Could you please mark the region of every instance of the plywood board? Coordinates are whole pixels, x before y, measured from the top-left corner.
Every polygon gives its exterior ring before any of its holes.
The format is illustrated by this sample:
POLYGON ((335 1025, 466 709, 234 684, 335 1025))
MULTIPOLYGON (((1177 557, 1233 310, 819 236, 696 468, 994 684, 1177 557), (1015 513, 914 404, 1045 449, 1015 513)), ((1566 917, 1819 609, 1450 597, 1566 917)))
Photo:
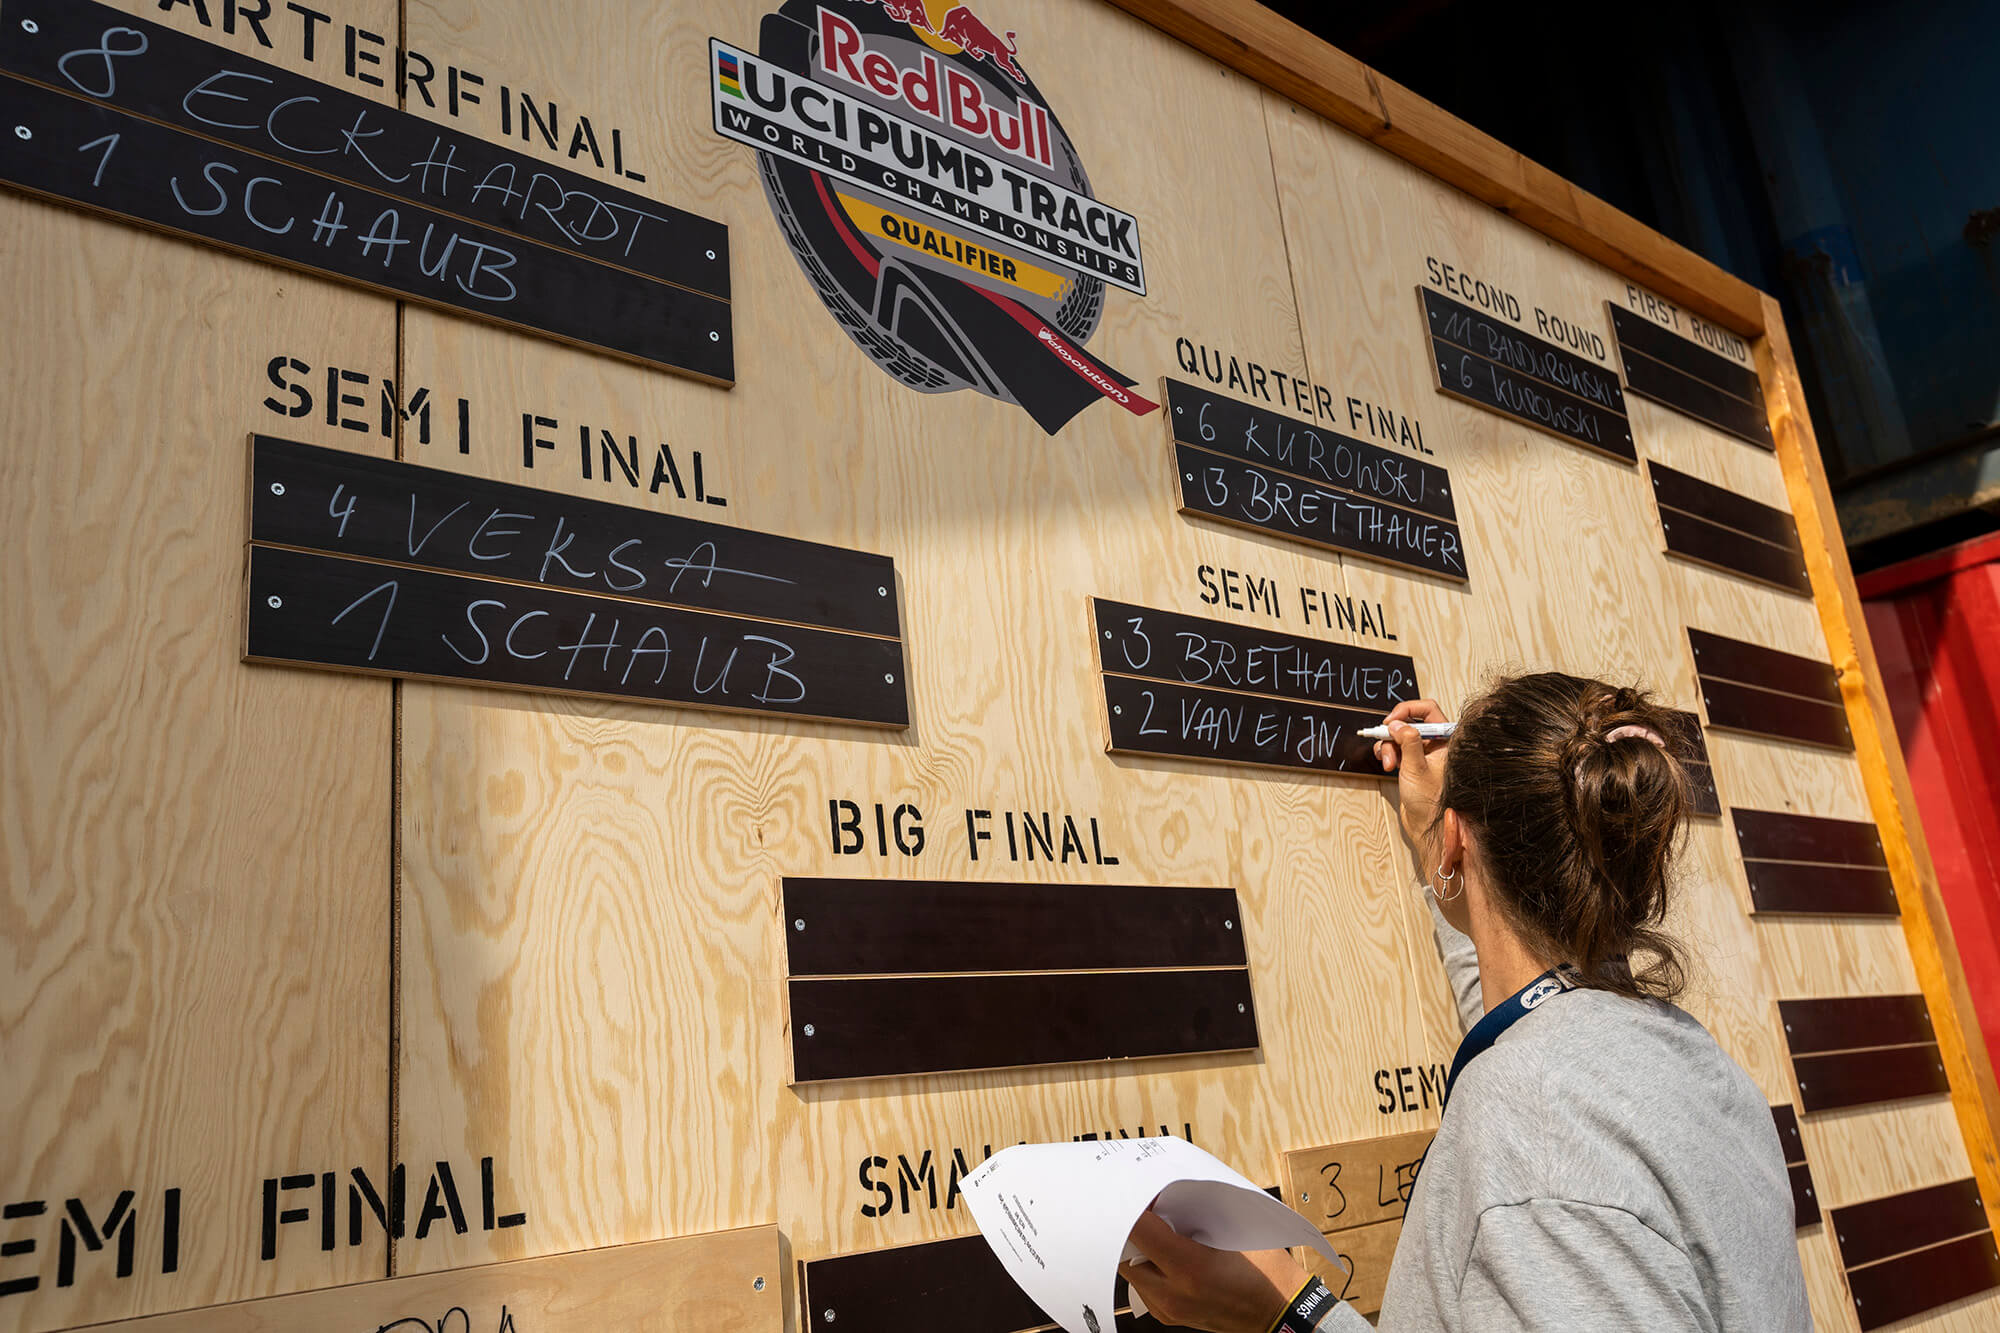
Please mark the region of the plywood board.
POLYGON ((1953 1117, 1947 1100, 1935 1095, 1904 1102, 1801 1115, 1801 1128, 1823 1207, 1831 1208, 1963 1178, 1970 1171, 1963 1142, 1948 1132, 1953 1117))
MULTIPOLYGON (((1801 1119, 1817 1192, 1823 1208, 1884 1191, 1890 1181, 1904 1189, 1946 1181, 1966 1150, 1946 1129, 1949 1110, 1934 1097, 1884 1106, 1818 1113, 1801 1119)), ((1900 928, 1895 922, 1758 917, 1750 940, 1764 961, 1773 997, 1907 993, 1916 983, 1900 928)), ((1723 804, 1851 820, 1871 821, 1858 766, 1850 757, 1786 742, 1711 730, 1708 738, 1723 804)), ((1672 591, 1685 624, 1713 629, 1727 625, 1754 626, 1758 643, 1825 662, 1830 656, 1813 606, 1795 597, 1687 563, 1668 561, 1672 591)), ((1635 396, 1628 400, 1646 453, 1666 465, 1765 504, 1788 506, 1778 462, 1766 453, 1635 396)), ((1806 1265, 1817 1319, 1844 1324, 1852 1315, 1843 1290, 1831 1313, 1814 1263, 1806 1265)), ((1781 1048, 1766 1038, 1778 1078, 1765 1088, 1778 1100, 1798 1095, 1781 1048)), ((1723 850, 1719 869, 1734 886, 1742 913, 1752 908, 1740 860, 1723 850)), ((1811 1238, 1801 1235, 1802 1253, 1811 1250, 1811 1238)), ((1776 1032, 1775 1020, 1765 1018, 1766 1031, 1776 1032)))
MULTIPOLYGON (((1092 407, 1083 447, 1054 447, 1020 411, 970 394, 915 395, 872 368, 827 319, 782 241, 747 151, 717 140, 696 113, 708 35, 750 44, 762 11, 748 5, 639 19, 634 42, 678 69, 663 104, 650 55, 589 70, 613 117, 653 145, 647 187, 731 225, 740 379, 790 387, 722 398, 553 347, 410 313, 405 342, 413 376, 558 421, 528 475, 514 425, 440 464, 586 495, 606 490, 601 466, 587 482, 575 462, 579 422, 702 450, 719 520, 831 543, 858 541, 897 560, 911 652, 913 725, 907 738, 873 745, 811 725, 679 725, 622 709, 476 700, 448 688, 405 689, 403 1135, 429 1153, 501 1138, 533 1227, 460 1240, 441 1263, 756 1220, 776 1209, 802 1259, 961 1232, 966 1219, 951 1176, 1009 1141, 1090 1133, 1180 1132, 1256 1172, 1286 1142, 1325 1141, 1435 1120, 1437 1095, 1383 1112, 1376 1074, 1438 1063, 1439 981, 1406 990, 1401 980, 1431 947, 1406 903, 1407 870, 1377 782, 1194 772, 1190 765, 1079 752, 1068 719, 1091 716, 1088 596, 1097 595, 1406 652, 1415 645, 1302 621, 1300 589, 1342 594, 1340 562, 1178 518, 1159 420, 1092 407), (778 884, 785 875, 878 875, 1224 885, 1227 866, 1258 878, 1242 906, 1256 995, 1285 998, 1287 1019, 1256 1060, 1180 1056, 1136 1070, 1078 1067, 785 1089, 778 884), (1111 866, 1010 862, 1002 820, 1010 807, 1096 818, 1111 866), (1282 591, 1281 618, 1202 598, 1201 567, 1254 574, 1282 591), (925 852, 877 856, 873 802, 923 811, 925 852), (842 857, 828 838, 830 799, 859 804, 866 854, 842 857), (1330 1097, 1281 1071, 1333 1059, 1330 1097), (681 1189, 663 1196, 646 1163, 677 1161, 681 1189), (978 859, 970 858, 966 812, 990 812, 978 859)), ((1207 240, 1223 225, 1267 256, 1283 253, 1268 160, 1212 156, 1214 132, 1261 136, 1260 93, 1119 15, 1086 7, 1055 21, 1026 6, 980 15, 1020 31, 1024 54, 1083 142, 1099 195, 1142 216, 1150 298, 1111 294, 1091 352, 1124 369, 1174 370, 1178 337, 1304 374, 1283 266, 1217 272, 1207 240), (1112 44, 1179 74, 1115 92, 1087 77, 1090 50, 1112 44), (1095 128, 1137 113, 1156 133, 1145 160, 1127 159, 1095 128), (1192 198, 1176 184, 1198 171, 1216 187, 1192 198)), ((410 37, 551 88, 583 77, 537 20, 485 6, 413 4, 410 37)), ((612 474, 625 501, 688 512, 672 489, 634 491, 612 474)))
POLYGON ((123 1333, 273 1333, 302 1328, 426 1329, 438 1333, 489 1328, 531 1327, 549 1333, 585 1333, 611 1327, 643 1333, 684 1333, 724 1327, 752 1333, 776 1333, 783 1325, 782 1263, 777 1228, 766 1226, 339 1287, 106 1325, 123 1333))
POLYGON ((1298 1252, 1309 1271, 1320 1277, 1333 1294, 1365 1315, 1379 1311, 1403 1225, 1401 1218, 1338 1231, 1328 1236, 1341 1262, 1331 1262, 1316 1249, 1303 1249, 1298 1252))
POLYGON ((1286 1202, 1326 1232, 1364 1226, 1404 1216, 1421 1163, 1433 1136, 1431 1131, 1416 1132, 1344 1144, 1295 1150, 1285 1154, 1283 1180, 1286 1202))
POLYGON ((1662 573, 1655 553, 1634 549, 1621 535, 1641 527, 1652 507, 1636 469, 1583 450, 1554 448, 1544 433, 1435 393, 1429 363, 1418 359, 1426 337, 1422 312, 1410 290, 1447 265, 1585 322, 1594 272, 1533 242, 1526 230, 1493 221, 1471 202, 1276 99, 1268 100, 1267 117, 1314 374, 1336 383, 1336 399, 1386 406, 1419 417, 1437 461, 1450 471, 1466 547, 1483 562, 1462 591, 1351 567, 1350 586, 1396 591, 1394 604, 1436 651, 1427 681, 1440 698, 1461 701, 1491 668, 1511 663, 1563 666, 1632 678, 1651 677, 1672 657, 1672 628, 1618 610, 1656 600, 1662 573), (1581 582, 1564 576, 1581 551, 1589 554, 1591 578, 1581 582), (1358 175, 1371 181, 1367 191, 1341 187, 1358 175))
MULTIPOLYGON (((914 331, 931 314, 922 266, 993 276, 998 249, 898 250, 888 211, 845 205, 854 247, 796 256, 798 183, 715 129, 721 45, 756 53, 821 21, 806 0, 352 3, 317 26, 273 14, 269 49, 241 5, 126 10, 386 102, 403 42, 409 114, 726 227, 736 382, 727 390, 516 330, 367 295, 40 204, 0 198, 0 273, 46 335, 4 357, 27 439, 6 492, 29 572, 0 595, 6 640, 8 898, 27 960, 0 998, 7 1064, 31 1071, 1 1102, 29 1147, 0 1161, 0 1204, 44 1202, 0 1229, 49 1253, 70 1196, 101 1226, 129 1186, 141 1272, 104 1279, 113 1251, 86 1251, 78 1285, 0 1298, 0 1333, 37 1330, 405 1274, 453 1284, 502 1261, 614 1265, 667 1238, 776 1226, 790 1248, 766 1285, 796 1312, 797 1264, 968 1234, 959 1181, 990 1152, 1023 1139, 1182 1134, 1262 1180, 1295 1148, 1430 1134, 1459 1028, 1389 784, 1368 775, 1232 766, 1103 749, 1105 687, 1092 599, 1409 659, 1425 691, 1455 711, 1496 671, 1552 668, 1646 684, 1674 708, 1700 710, 1688 625, 1839 665, 1817 603, 1663 555, 1647 460, 1794 514, 1783 428, 1777 457, 1631 394, 1632 466, 1438 393, 1417 288, 1452 296, 1615 376, 1607 301, 1629 309, 1631 281, 1534 230, 1568 215, 1601 258, 1655 252, 1617 216, 1352 65, 1273 56, 1269 21, 1156 3, 1132 7, 1262 43, 1249 64, 1338 118, 1336 125, 1110 5, 992 0, 956 20, 992 96, 1041 98, 1062 141, 1061 180, 1137 221, 1144 281, 1098 287, 1050 272, 1062 330, 1043 325, 1032 273, 982 316, 1016 321, 1008 355, 1098 384, 1077 414, 1023 408, 1020 366, 987 362, 989 392, 954 386, 950 337, 884 344, 876 304, 914 331), (890 730, 416 681, 398 684, 241 663, 244 436, 251 431, 891 559, 909 726, 890 730), (1255 1050, 791 1084, 783 882, 797 878, 1233 892, 1255 1050), (1182 514, 1169 430, 1138 401, 1168 377, 1446 471, 1468 561, 1462 582, 1182 514), (1514 183, 1463 195, 1412 163, 1512 173, 1514 183), (404 1227, 375 1223, 360 1188, 391 1190, 403 1162, 404 1227), (841 264, 869 270, 868 300, 827 307, 841 264), (158 1273, 168 1195, 184 1218, 175 1272, 158 1273), (1080 831, 1052 857, 1021 836, 1024 819, 1080 831)), ((1923 992, 1937 1002, 1895 920, 1757 919, 1726 818, 1692 828, 1671 927, 1691 946, 1690 1008, 1773 1101, 1796 1091, 1773 1000, 1923 992)), ((1817 1190, 1830 1208, 1978 1173, 1948 1102, 1936 1097, 1802 1117, 1817 1190)), ((1892 871, 1909 859, 1862 754, 1717 732, 1706 737, 1722 804, 1881 824, 1892 871)), ((1799 1233, 1817 1319, 1853 1328, 1836 1258, 1814 1227, 1799 1233)), ((827 3, 915 61, 952 53, 878 4, 827 3)), ((1375 1296, 1398 1222, 1363 1225, 1375 1296)), ((1990 1296, 1920 1317, 1917 1328, 1975 1327, 1990 1296)), ((1697 265, 1667 285, 1713 281, 1715 309, 1750 299, 1697 265)))
MULTIPOLYGON (((327 1253, 308 1240, 259 1257, 260 1183, 283 1173, 362 1166, 379 1174, 389 1158, 388 981, 391 693, 387 684, 244 672, 233 651, 241 627, 242 434, 255 423, 266 362, 275 354, 385 361, 394 355, 392 303, 10 194, 0 198, 0 286, 17 317, 0 368, 15 443, 0 466, 0 509, 17 554, 0 599, 3 856, 0 902, 10 958, 0 1000, 7 1150, 0 1157, 4 1281, 20 1285, 0 1303, 0 1329, 21 1333, 382 1275, 387 1245, 378 1235, 327 1253), (71 1283, 61 1285, 59 1263, 70 1200, 98 1225, 120 1218, 101 1252, 79 1243, 71 1283), (121 1278, 116 1250, 129 1238, 135 1257, 121 1278)), ((388 445, 308 420, 300 432, 327 446, 381 452, 388 445)), ((357 21, 394 27, 389 3, 352 5, 357 21)))

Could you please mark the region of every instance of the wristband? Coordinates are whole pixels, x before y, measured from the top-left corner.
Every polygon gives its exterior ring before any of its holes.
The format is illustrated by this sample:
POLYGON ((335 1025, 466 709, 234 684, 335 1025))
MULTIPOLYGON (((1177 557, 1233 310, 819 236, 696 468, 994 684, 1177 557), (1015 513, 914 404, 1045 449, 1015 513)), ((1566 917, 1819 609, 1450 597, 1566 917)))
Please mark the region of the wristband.
POLYGON ((1287 1305, 1270 1333, 1312 1333, 1326 1319, 1337 1302, 1330 1290, 1318 1276, 1309 1278, 1287 1305))

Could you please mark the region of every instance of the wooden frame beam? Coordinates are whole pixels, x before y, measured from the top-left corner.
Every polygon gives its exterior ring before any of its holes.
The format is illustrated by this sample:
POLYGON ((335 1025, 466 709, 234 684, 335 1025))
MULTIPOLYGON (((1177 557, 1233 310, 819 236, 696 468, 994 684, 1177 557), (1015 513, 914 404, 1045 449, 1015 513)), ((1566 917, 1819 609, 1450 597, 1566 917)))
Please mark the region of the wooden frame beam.
POLYGON ((1946 1066, 1953 1106, 1990 1224, 2000 1230, 2000 1147, 1993 1128, 2000 1117, 2000 1086, 1978 1024, 1886 697, 1781 313, 1774 298, 1763 295, 1765 334, 1754 346, 1782 470, 1824 633, 1836 668, 1864 784, 1899 901, 1907 945, 1946 1066))
POLYGON ((1759 290, 1375 71, 1305 29, 1258 4, 1227 0, 1109 0, 1110 3, 1510 216, 1703 317, 1752 339, 1764 332, 1765 311, 1759 290))

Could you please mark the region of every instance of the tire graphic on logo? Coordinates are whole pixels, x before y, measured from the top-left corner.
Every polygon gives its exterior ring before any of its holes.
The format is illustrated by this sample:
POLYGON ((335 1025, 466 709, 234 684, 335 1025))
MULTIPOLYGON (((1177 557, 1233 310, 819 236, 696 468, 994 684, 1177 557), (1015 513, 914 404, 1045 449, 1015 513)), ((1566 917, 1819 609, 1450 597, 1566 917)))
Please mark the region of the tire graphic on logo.
MULTIPOLYGON (((1023 407, 1050 435, 1102 397, 1140 414, 1155 406, 1129 390, 1134 382, 1083 351, 1105 311, 1105 280, 973 227, 952 225, 895 194, 856 182, 854 173, 822 172, 775 152, 758 152, 761 182, 785 240, 829 314, 873 362, 912 390, 935 394, 969 389, 1023 407)), ((833 77, 821 66, 822 22, 834 21, 865 49, 871 68, 934 74, 948 67, 962 94, 967 80, 976 82, 982 102, 1010 119, 1022 151, 1008 157, 945 117, 920 126, 935 143, 958 144, 1027 177, 1094 200, 1089 179, 1074 144, 1014 54, 1011 32, 1002 40, 961 5, 945 13, 934 32, 921 0, 789 0, 760 24, 758 59, 799 81, 813 82, 910 124, 911 111, 869 87, 833 77)))

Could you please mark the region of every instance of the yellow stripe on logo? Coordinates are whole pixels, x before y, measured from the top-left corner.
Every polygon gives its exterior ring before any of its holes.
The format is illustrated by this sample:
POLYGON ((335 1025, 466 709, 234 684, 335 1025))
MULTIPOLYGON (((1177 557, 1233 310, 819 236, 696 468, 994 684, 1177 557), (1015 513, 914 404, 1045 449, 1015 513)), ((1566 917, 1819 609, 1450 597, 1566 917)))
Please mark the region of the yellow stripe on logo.
POLYGON ((900 215, 840 192, 838 197, 855 223, 871 237, 887 240, 1046 299, 1061 299, 1068 291, 1072 278, 986 248, 929 224, 900 215))

